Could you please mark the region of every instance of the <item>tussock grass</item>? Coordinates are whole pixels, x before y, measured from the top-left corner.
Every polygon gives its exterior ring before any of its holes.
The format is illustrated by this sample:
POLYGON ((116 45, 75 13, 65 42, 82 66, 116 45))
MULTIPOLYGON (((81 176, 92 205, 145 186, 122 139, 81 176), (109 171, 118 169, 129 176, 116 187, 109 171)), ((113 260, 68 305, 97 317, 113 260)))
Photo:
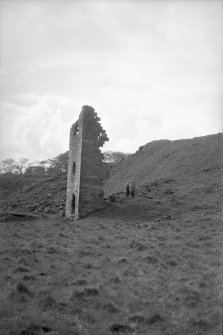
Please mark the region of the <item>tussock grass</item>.
POLYGON ((129 316, 129 321, 133 323, 145 323, 146 319, 144 315, 140 314, 136 314, 134 315, 130 317, 129 316))
POLYGON ((97 288, 93 287, 86 287, 81 290, 76 290, 72 295, 71 299, 77 298, 81 298, 92 297, 99 295, 99 290, 97 288))
POLYGON ((58 305, 56 301, 51 295, 47 295, 47 296, 41 298, 39 302, 39 305, 41 309, 45 310, 49 310, 58 308, 58 305))
POLYGON ((116 324, 112 324, 110 327, 111 332, 114 333, 129 333, 133 332, 133 329, 128 325, 127 324, 115 323, 116 324))
POLYGON ((146 321, 146 323, 150 325, 154 325, 152 324, 159 322, 163 322, 164 320, 164 318, 158 313, 153 314, 150 318, 149 317, 146 321))
POLYGON ((78 279, 73 283, 73 285, 77 285, 82 286, 87 285, 87 281, 84 279, 80 279, 82 278, 78 279))
POLYGON ((59 251, 54 247, 49 247, 47 250, 48 253, 51 254, 55 254, 59 251))
POLYGON ((21 267, 19 267, 14 270, 14 274, 15 273, 21 272, 22 273, 31 271, 27 268, 23 267, 19 266, 21 267))
POLYGON ((119 309, 116 305, 111 302, 107 303, 106 302, 103 306, 103 308, 107 311, 111 313, 119 313, 120 310, 119 309))
POLYGON ((32 292, 31 291, 24 283, 20 282, 16 285, 16 292, 20 294, 25 294, 29 296, 32 296, 32 292))
POLYGON ((37 278, 33 275, 24 275, 22 279, 25 281, 35 281, 36 279, 37 278))

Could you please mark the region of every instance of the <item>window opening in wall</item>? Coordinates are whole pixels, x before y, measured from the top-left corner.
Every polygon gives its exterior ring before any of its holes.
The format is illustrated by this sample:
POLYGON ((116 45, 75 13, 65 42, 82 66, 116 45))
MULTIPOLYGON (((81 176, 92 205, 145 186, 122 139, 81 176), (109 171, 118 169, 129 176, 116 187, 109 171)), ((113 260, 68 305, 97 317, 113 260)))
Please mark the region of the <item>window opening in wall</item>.
POLYGON ((74 214, 75 212, 75 196, 73 192, 72 196, 71 209, 71 214, 74 214))
POLYGON ((74 161, 72 169, 73 174, 75 174, 76 168, 76 163, 74 161))
POLYGON ((80 125, 76 124, 74 126, 73 132, 73 136, 77 135, 78 133, 79 135, 79 126, 80 125))

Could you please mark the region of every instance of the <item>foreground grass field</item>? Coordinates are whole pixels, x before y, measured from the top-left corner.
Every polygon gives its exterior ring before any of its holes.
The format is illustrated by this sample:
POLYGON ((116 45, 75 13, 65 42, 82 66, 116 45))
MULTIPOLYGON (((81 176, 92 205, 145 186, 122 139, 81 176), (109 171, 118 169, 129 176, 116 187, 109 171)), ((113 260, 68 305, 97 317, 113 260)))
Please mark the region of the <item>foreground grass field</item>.
POLYGON ((0 333, 5 335, 62 334, 97 334, 101 335, 123 333, 153 335, 216 335, 221 334, 222 278, 221 254, 222 246, 222 228, 219 211, 214 207, 194 206, 190 210, 179 203, 174 203, 172 207, 155 197, 138 196, 127 200, 122 198, 116 203, 109 204, 106 209, 79 221, 71 222, 54 216, 30 218, 20 218, 7 214, 2 215, 0 225, 0 333))

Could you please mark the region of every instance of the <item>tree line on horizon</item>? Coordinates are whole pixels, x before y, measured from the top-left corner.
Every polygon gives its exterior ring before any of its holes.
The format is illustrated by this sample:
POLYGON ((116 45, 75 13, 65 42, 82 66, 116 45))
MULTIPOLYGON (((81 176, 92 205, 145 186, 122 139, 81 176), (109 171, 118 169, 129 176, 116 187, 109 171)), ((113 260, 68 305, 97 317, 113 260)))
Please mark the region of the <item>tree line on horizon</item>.
MULTIPOLYGON (((60 154, 54 158, 41 161, 37 162, 30 162, 28 158, 20 158, 16 160, 9 158, 0 161, 0 174, 12 174, 27 175, 58 176, 67 174, 68 166, 68 156, 69 152, 67 151, 64 153, 60 154)), ((107 170, 107 173, 110 174, 111 170, 120 162, 125 159, 131 154, 127 153, 107 151, 101 154, 104 156, 102 160, 107 170)))

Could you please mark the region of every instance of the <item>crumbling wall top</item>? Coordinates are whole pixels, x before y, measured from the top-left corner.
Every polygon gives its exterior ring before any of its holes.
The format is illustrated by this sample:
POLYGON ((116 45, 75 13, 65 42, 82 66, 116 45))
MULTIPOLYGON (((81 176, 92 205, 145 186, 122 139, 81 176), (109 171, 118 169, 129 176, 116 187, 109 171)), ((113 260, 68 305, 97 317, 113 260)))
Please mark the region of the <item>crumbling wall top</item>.
POLYGON ((83 119, 89 132, 90 133, 96 137, 97 137, 98 141, 98 146, 101 147, 103 146, 106 141, 109 141, 109 137, 108 139, 106 132, 101 125, 102 124, 98 121, 102 120, 98 116, 93 107, 86 105, 85 104, 82 108, 82 109, 79 120, 83 119))

